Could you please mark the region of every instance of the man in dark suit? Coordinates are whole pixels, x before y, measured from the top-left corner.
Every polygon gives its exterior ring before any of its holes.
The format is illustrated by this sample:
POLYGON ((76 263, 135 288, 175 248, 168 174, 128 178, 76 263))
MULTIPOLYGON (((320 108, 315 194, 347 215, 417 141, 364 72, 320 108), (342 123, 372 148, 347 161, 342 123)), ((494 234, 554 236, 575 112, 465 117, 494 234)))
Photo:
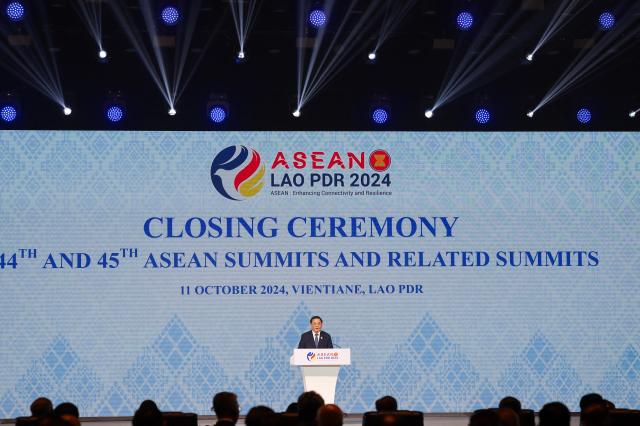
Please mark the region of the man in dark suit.
POLYGON ((321 331, 323 324, 322 318, 318 316, 313 316, 310 321, 311 330, 302 334, 298 345, 298 349, 320 349, 333 348, 331 337, 328 333, 321 331))

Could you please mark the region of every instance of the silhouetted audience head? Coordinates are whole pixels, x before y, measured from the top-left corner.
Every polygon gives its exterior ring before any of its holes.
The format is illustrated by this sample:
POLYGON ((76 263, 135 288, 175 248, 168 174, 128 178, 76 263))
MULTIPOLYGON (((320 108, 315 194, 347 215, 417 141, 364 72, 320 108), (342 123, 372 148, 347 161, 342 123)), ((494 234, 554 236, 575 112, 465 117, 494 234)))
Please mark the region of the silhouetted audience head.
POLYGON ((54 414, 58 416, 69 415, 79 418, 80 417, 78 407, 74 404, 70 402, 64 402, 56 406, 54 410, 54 414))
POLYGON ((317 393, 313 391, 305 392, 298 397, 298 413, 299 419, 303 422, 312 422, 315 420, 318 410, 324 405, 324 401, 322 397, 317 393))
POLYGON ((317 413, 316 422, 318 426, 342 426, 344 416, 342 411, 337 405, 333 404, 328 404, 319 408, 317 413))
POLYGON ((470 418, 469 422, 469 426, 499 426, 499 419, 497 414, 495 410, 487 409, 481 409, 473 412, 470 418))
POLYGON ((581 426, 604 426, 607 419, 608 410, 606 408, 604 404, 594 404, 587 406, 581 414, 581 426))
POLYGON ((298 403, 296 402, 292 402, 292 403, 288 405, 285 412, 288 413, 298 413, 298 403))
POLYGON ((141 411, 145 411, 160 412, 160 411, 156 403, 152 400, 144 400, 140 405, 138 409, 139 410, 141 411))
POLYGON ((35 417, 41 417, 53 413, 53 405, 51 401, 47 398, 43 397, 39 397, 33 401, 30 407, 31 415, 35 417))
POLYGON ((375 402, 376 411, 380 412, 381 411, 397 411, 398 407, 397 401, 394 397, 390 396, 384 396, 375 402))
POLYGON ((560 402, 552 402, 544 405, 539 413, 539 426, 570 426, 571 419, 569 410, 566 405, 560 402))
POLYGON ((163 426, 163 419, 162 414, 158 408, 155 402, 151 400, 144 400, 134 414, 132 422, 132 426, 163 426))
POLYGON ((220 392, 215 395, 213 399, 213 409, 219 421, 222 419, 231 421, 236 424, 239 416, 239 406, 236 394, 229 392, 220 392))
POLYGON ((603 402, 604 406, 608 409, 606 410, 611 410, 616 409, 616 407, 614 403, 610 401, 605 399, 603 402))
POLYGON ((602 404, 604 400, 602 396, 600 394, 594 393, 590 393, 583 396, 582 397, 579 404, 581 412, 585 410, 587 408, 592 405, 598 404, 602 404))
POLYGON ((245 426, 277 426, 278 422, 278 417, 274 410, 266 406, 257 406, 250 409, 246 416, 245 421, 245 426))
POLYGON ((504 408, 499 408, 496 412, 499 422, 499 426, 520 426, 519 416, 513 409, 502 407, 504 408))
POLYGON ((521 402, 516 398, 512 396, 507 396, 501 400, 499 404, 499 408, 509 408, 513 410, 516 414, 520 414, 522 408, 521 406, 521 402))

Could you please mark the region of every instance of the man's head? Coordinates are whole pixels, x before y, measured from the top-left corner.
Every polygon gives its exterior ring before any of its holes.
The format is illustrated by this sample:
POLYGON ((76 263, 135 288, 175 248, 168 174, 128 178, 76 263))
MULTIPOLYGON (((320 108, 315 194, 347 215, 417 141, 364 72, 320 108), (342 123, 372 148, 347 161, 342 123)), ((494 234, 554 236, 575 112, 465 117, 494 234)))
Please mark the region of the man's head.
POLYGON ((237 399, 237 395, 233 393, 229 392, 220 392, 215 395, 213 399, 213 409, 218 419, 227 419, 233 421, 233 423, 237 422, 239 415, 239 405, 237 399))
POLYGON ((569 426, 571 421, 569 409, 562 402, 552 402, 544 405, 539 413, 539 426, 569 426))
POLYGON ((322 397, 317 393, 313 391, 305 392, 298 397, 298 414, 299 420, 305 422, 309 422, 313 421, 316 417, 318 410, 324 405, 324 401, 322 397))
POLYGON ((323 321, 321 317, 319 316, 315 316, 311 317, 310 322, 311 330, 315 333, 317 333, 321 331, 323 325, 323 321))
POLYGON ((274 410, 266 406, 257 406, 250 409, 247 414, 245 420, 245 426, 276 426, 278 422, 278 417, 274 411, 274 410))
POLYGON ((498 417, 500 426, 520 426, 519 416, 515 411, 510 408, 503 408, 498 409, 496 413, 498 417))
POLYGON ((53 413, 53 405, 51 401, 47 398, 43 397, 39 397, 32 402, 30 409, 32 416, 37 417, 41 417, 53 413))
POLYGON ((518 415, 521 411, 521 402, 516 398, 511 396, 507 396, 501 400, 499 404, 499 408, 509 408, 513 410, 518 415))
POLYGON ((581 399, 579 404, 581 412, 583 411, 591 405, 602 404, 604 400, 602 396, 600 394, 594 393, 588 393, 590 394, 585 394, 581 399))
POLYGON ((132 421, 132 426, 163 426, 163 419, 162 414, 153 400, 144 400, 134 414, 132 421))
POLYGON ((376 411, 380 412, 381 411, 397 411, 398 408, 397 401, 394 397, 390 396, 384 396, 375 402, 376 411))
POLYGON ((494 410, 486 409, 481 409, 473 412, 470 418, 469 422, 469 426, 499 426, 499 419, 497 414, 494 410))
POLYGON ((286 413, 298 413, 298 404, 297 402, 293 402, 289 404, 286 409, 286 413))
POLYGON ((54 410, 54 414, 58 416, 69 415, 79 418, 79 412, 78 407, 74 404, 70 402, 63 402, 57 406, 54 410))
POLYGON ((317 426, 342 426, 343 422, 343 413, 341 409, 336 405, 332 404, 328 404, 323 406, 318 410, 316 418, 317 426))

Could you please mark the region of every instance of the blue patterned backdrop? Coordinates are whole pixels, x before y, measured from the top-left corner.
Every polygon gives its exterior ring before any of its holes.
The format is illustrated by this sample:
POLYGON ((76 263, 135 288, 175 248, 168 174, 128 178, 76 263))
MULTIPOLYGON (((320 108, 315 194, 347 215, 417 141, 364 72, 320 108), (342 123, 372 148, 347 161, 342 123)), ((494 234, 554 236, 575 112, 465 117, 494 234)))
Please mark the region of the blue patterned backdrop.
MULTIPOLYGON (((1 271, 0 418, 24 415, 33 399, 44 394, 55 401, 74 400, 84 416, 130 416, 142 399, 154 398, 162 409, 209 413, 213 394, 224 389, 237 392, 243 412, 256 403, 283 409, 303 390, 300 373, 289 365, 289 356, 313 314, 321 313, 336 343, 352 348, 354 364, 341 370, 336 400, 347 412, 367 412, 384 393, 396 396, 402 407, 431 412, 459 412, 494 405, 507 393, 521 399, 524 406, 536 409, 549 400, 561 400, 575 410, 582 393, 599 391, 619 406, 638 407, 640 395, 639 237, 640 179, 640 135, 627 133, 228 133, 64 132, 0 132, 0 252, 30 246, 45 250, 101 251, 136 245, 142 251, 165 249, 202 250, 210 241, 148 242, 141 233, 141 224, 147 216, 304 214, 460 215, 462 228, 456 241, 357 242, 313 242, 315 251, 343 244, 342 249, 366 250, 381 244, 397 249, 423 250, 425 244, 443 249, 597 249, 602 263, 595 269, 353 271, 332 275, 324 271, 147 271, 132 263, 116 271, 46 271, 32 267, 1 271), (392 155, 393 195, 385 199, 274 199, 262 194, 239 205, 224 201, 212 190, 208 173, 212 158, 222 147, 240 143, 253 147, 271 159, 276 150, 360 150, 385 149, 392 155), (326 296, 184 299, 177 295, 176 282, 223 283, 381 283, 408 282, 424 284, 426 295, 367 298, 326 296)), ((274 248, 270 241, 224 241, 235 250, 274 248)), ((276 244, 302 250, 307 243, 283 240, 276 244)))

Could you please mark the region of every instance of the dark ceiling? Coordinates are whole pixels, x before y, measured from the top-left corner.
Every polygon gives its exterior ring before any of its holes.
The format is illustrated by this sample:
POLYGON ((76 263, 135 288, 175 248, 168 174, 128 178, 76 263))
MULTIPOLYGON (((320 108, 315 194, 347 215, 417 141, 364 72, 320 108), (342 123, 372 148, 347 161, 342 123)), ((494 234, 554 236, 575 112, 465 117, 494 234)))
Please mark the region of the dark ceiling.
MULTIPOLYGON (((108 63, 98 63, 97 48, 69 0, 30 0, 46 3, 46 21, 66 100, 75 110, 69 118, 62 115, 60 107, 10 71, 15 68, 7 56, 1 57, 0 89, 19 100, 21 118, 9 128, 34 129, 283 130, 606 130, 640 130, 640 118, 630 119, 629 110, 640 108, 640 40, 636 33, 628 43, 616 47, 602 67, 537 113, 534 119, 527 119, 524 114, 535 105, 584 49, 577 47, 592 40, 597 43, 604 37, 596 22, 601 11, 610 9, 618 15, 637 12, 636 1, 586 1, 578 14, 527 64, 523 59, 528 50, 537 42, 558 5, 568 0, 515 0, 507 1, 417 0, 379 51, 375 65, 366 60, 367 52, 375 43, 380 22, 373 22, 352 60, 346 59, 344 68, 305 107, 299 120, 291 116, 297 81, 297 7, 303 2, 295 0, 263 0, 247 42, 247 61, 238 65, 234 61, 238 46, 228 0, 203 0, 184 72, 195 71, 176 107, 178 114, 169 118, 166 103, 112 12, 110 1, 103 1, 103 39, 110 56, 108 63), (482 52, 469 48, 474 38, 482 36, 484 30, 487 41, 497 41, 488 58, 488 71, 473 81, 468 92, 442 107, 431 121, 424 118, 423 110, 433 102, 453 66, 482 52), (206 107, 211 94, 226 95, 230 119, 221 126, 214 126, 207 120, 206 107), (115 126, 103 118, 106 99, 118 92, 126 103, 127 119, 115 126), (389 104, 390 120, 384 127, 372 124, 370 116, 372 104, 380 100, 389 104), (455 16, 461 8, 473 11, 476 22, 472 30, 463 34, 455 29, 455 16), (484 127, 474 123, 473 111, 480 104, 492 111, 492 121, 484 127), (594 114, 591 124, 578 125, 575 116, 579 106, 588 106, 594 114), (434 39, 455 41, 455 49, 434 49, 434 39), (203 60, 194 68, 201 54, 203 60)), ((326 34, 330 38, 343 19, 354 26, 374 0, 359 0, 349 16, 341 16, 353 0, 337 0, 326 34)), ((123 2, 129 14, 141 23, 138 0, 123 2)), ((26 33, 26 27, 8 25, 3 13, 4 33, 26 33)), ((630 31, 638 31, 640 24, 637 13, 630 31)), ((159 11, 167 1, 151 1, 159 11)), ((35 24, 42 31, 45 27, 41 15, 35 24)), ((166 56, 173 57, 173 48, 164 48, 166 56)), ((391 0, 395 8, 405 0, 391 0)), ((167 35, 176 30, 163 30, 167 35)))

